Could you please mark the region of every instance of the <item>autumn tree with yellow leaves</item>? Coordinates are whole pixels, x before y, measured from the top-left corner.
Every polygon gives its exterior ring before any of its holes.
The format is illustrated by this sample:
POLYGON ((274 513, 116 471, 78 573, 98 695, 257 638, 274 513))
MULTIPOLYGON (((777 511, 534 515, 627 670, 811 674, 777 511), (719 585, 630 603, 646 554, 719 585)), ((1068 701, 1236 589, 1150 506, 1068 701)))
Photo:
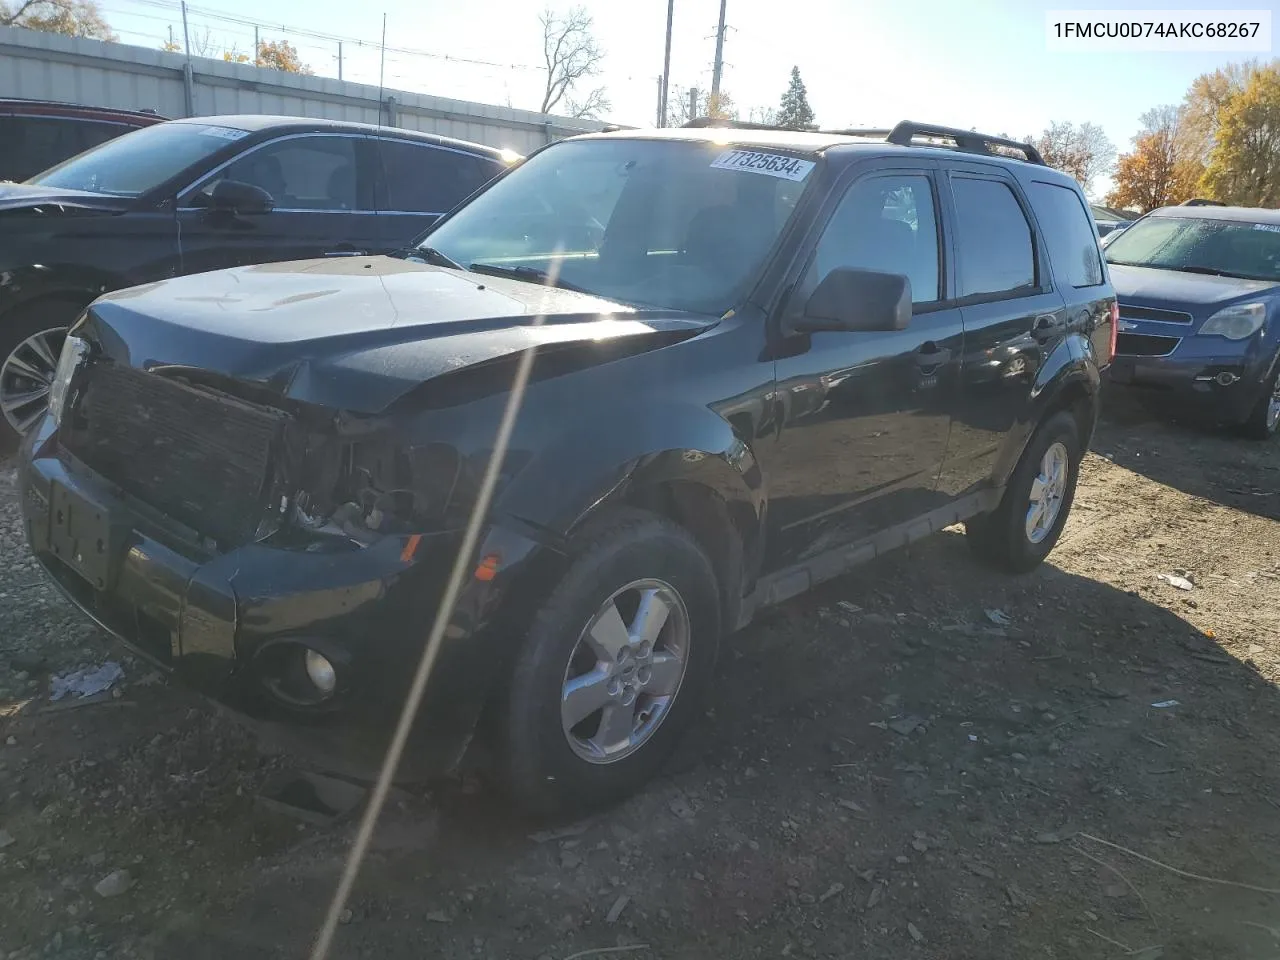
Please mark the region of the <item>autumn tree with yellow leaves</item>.
POLYGON ((1148 111, 1140 118, 1142 126, 1133 141, 1133 151, 1119 156, 1113 179, 1113 188, 1106 198, 1106 203, 1114 208, 1135 209, 1145 213, 1158 207, 1180 203, 1194 196, 1203 171, 1203 165, 1186 136, 1184 128, 1187 118, 1186 108, 1166 104, 1148 111))

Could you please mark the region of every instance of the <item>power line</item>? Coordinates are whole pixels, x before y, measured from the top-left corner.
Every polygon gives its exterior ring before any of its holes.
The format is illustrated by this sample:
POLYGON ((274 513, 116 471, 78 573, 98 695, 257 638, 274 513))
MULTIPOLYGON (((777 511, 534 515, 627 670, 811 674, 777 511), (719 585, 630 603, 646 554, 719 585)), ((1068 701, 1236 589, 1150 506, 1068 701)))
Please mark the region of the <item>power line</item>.
MULTIPOLYGON (((339 42, 379 50, 382 46, 376 41, 370 41, 350 36, 300 28, 243 17, 213 8, 188 4, 188 12, 205 18, 247 27, 256 27, 296 36, 304 36, 333 43, 339 42)), ((501 63, 473 58, 460 57, 420 49, 387 45, 386 51, 454 63, 520 71, 545 72, 546 67, 517 63, 501 63)), ((180 3, 175 0, 122 0, 144 6, 173 11, 180 11, 180 3)))

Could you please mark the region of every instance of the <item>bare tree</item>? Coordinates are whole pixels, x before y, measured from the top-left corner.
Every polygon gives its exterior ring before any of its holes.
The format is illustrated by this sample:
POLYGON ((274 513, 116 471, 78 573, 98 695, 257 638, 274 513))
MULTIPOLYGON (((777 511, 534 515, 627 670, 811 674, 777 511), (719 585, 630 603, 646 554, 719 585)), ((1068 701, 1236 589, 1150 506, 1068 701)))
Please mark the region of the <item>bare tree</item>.
POLYGON ((581 100, 574 100, 572 94, 580 81, 598 75, 605 55, 592 33, 593 19, 584 8, 576 7, 561 16, 548 8, 539 17, 543 32, 544 59, 547 78, 539 113, 549 113, 563 102, 574 117, 593 117, 608 109, 610 105, 603 87, 595 88, 581 100))
POLYGON ((1047 164, 1072 176, 1079 182, 1087 194, 1091 192, 1094 180, 1115 168, 1116 149, 1100 126, 1087 122, 1077 127, 1070 122, 1052 122, 1034 142, 1047 164))

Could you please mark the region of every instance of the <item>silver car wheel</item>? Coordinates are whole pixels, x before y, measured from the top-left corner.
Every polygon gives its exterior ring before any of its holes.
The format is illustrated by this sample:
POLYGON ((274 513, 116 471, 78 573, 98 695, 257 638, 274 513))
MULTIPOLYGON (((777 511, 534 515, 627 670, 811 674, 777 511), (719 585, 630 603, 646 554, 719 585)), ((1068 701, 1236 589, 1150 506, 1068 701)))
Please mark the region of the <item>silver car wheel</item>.
POLYGON ((689 659, 690 617, 681 596, 669 583, 655 579, 633 581, 613 594, 587 623, 572 652, 564 675, 561 704, 562 731, 576 756, 591 763, 612 763, 629 756, 649 741, 669 713, 679 691, 689 659))
POLYGON ((38 332, 26 338, 0 363, 0 412, 12 428, 21 436, 33 428, 47 408, 49 395, 57 367, 59 355, 67 332, 67 327, 55 327, 38 332))
POLYGON ((1025 522, 1026 536, 1031 543, 1039 544, 1048 536, 1059 516, 1067 487, 1070 465, 1069 455, 1063 442, 1055 442, 1047 448, 1042 458, 1039 473, 1032 482, 1025 522))

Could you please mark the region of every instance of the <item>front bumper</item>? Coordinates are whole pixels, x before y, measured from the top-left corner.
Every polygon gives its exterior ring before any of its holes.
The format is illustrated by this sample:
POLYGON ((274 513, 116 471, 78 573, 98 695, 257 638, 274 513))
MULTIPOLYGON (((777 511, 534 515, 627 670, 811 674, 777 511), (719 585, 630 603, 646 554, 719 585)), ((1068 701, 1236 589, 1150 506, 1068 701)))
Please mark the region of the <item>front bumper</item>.
MULTIPOLYGON (((55 433, 46 422, 26 440, 18 469, 25 531, 33 553, 68 599, 126 646, 255 725, 268 738, 327 770, 365 778, 377 772, 428 636, 462 535, 456 531, 383 539, 368 548, 262 540, 219 555, 202 555, 165 523, 58 449, 55 433), (310 706, 290 703, 273 694, 264 651, 280 643, 301 643, 322 653, 338 666, 338 687, 331 698, 310 706)), ((496 525, 487 531, 477 556, 498 558, 496 572, 466 582, 447 629, 400 773, 403 780, 450 771, 460 762, 511 646, 498 613, 523 568, 544 552, 540 544, 523 534, 496 525)))
POLYGON ((1180 350, 1169 356, 1157 357, 1115 355, 1106 375, 1111 384, 1165 391, 1186 406, 1222 422, 1239 423, 1246 419, 1258 401, 1274 358, 1263 355, 1244 354, 1226 355, 1208 353, 1201 355, 1179 355, 1180 350))

